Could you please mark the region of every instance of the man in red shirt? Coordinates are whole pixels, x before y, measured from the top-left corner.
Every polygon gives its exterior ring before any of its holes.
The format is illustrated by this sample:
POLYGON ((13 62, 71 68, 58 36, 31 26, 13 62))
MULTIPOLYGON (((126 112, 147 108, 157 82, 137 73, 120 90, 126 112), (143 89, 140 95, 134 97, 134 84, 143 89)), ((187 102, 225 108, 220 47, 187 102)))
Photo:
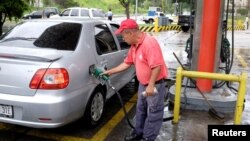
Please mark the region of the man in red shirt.
POLYGON ((130 135, 125 137, 125 141, 139 140, 143 140, 154 141, 159 133, 163 121, 164 99, 164 95, 166 94, 165 81, 164 81, 168 74, 167 69, 163 57, 160 46, 155 38, 145 33, 140 31, 136 21, 128 19, 121 22, 121 26, 114 34, 121 34, 124 41, 131 45, 127 56, 121 64, 116 67, 106 71, 103 73, 110 75, 120 72, 127 69, 132 65, 135 65, 136 73, 138 81, 139 79, 138 97, 136 113, 136 124, 135 128, 130 135))

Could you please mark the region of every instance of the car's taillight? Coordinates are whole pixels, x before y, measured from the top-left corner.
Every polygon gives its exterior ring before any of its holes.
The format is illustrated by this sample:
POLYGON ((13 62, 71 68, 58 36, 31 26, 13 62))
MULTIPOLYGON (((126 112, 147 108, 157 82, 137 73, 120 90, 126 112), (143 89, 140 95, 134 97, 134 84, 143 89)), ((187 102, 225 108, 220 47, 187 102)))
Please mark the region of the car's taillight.
POLYGON ((63 68, 50 68, 48 69, 39 69, 35 74, 32 79, 30 83, 30 88, 33 89, 62 89, 67 87, 69 83, 69 76, 67 70, 63 68))

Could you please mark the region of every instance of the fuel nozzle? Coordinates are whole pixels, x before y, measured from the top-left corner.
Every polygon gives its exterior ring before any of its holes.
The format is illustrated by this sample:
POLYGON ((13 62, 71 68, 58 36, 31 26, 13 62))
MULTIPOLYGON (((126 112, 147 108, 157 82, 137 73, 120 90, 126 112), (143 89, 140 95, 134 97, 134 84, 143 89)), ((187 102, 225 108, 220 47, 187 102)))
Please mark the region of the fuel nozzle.
POLYGON ((93 76, 101 82, 101 84, 103 84, 107 81, 109 80, 109 76, 105 74, 101 74, 105 71, 102 69, 95 66, 97 65, 94 64, 90 66, 89 69, 89 73, 92 77, 93 76))

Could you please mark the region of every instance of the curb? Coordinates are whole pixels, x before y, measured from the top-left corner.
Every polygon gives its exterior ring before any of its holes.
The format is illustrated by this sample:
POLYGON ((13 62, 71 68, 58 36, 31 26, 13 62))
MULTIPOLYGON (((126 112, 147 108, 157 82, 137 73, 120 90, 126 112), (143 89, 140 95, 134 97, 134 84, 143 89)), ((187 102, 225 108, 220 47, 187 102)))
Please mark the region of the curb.
MULTIPOLYGON (((234 26, 234 30, 245 30, 245 26, 234 26)), ((232 30, 233 29, 232 26, 228 26, 227 29, 228 30, 232 30)))
MULTIPOLYGON (((169 25, 165 26, 159 26, 158 29, 159 33, 160 31, 175 30, 180 31, 181 30, 181 26, 179 25, 169 25)), ((139 29, 144 32, 155 32, 155 28, 152 24, 151 26, 139 26, 139 29)))
MULTIPOLYGON (((164 31, 172 30, 181 31, 181 26, 179 25, 168 25, 166 26, 159 26, 158 29, 159 32, 164 31)), ((139 26, 139 29, 144 32, 156 32, 155 29, 156 28, 152 25, 148 26, 139 26)), ((245 27, 243 26, 234 26, 234 30, 245 30, 245 27)), ((228 25, 227 30, 232 30, 233 28, 229 26, 228 25)))

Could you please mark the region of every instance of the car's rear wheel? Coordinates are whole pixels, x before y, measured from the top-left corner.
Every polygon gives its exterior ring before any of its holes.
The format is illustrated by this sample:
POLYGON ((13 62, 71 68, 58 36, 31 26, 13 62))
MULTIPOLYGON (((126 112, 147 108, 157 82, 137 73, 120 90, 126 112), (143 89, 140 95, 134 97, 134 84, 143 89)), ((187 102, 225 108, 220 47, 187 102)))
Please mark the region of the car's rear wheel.
POLYGON ((190 27, 188 26, 181 26, 183 32, 187 32, 188 31, 190 27))
POLYGON ((54 15, 56 14, 53 12, 49 14, 47 18, 49 18, 54 15))
POLYGON ((153 19, 149 19, 149 24, 153 24, 154 20, 153 19))
POLYGON ((98 89, 96 89, 93 93, 88 103, 87 108, 85 114, 86 119, 90 126, 94 126, 98 124, 102 118, 104 110, 105 101, 104 96, 102 91, 98 89))

